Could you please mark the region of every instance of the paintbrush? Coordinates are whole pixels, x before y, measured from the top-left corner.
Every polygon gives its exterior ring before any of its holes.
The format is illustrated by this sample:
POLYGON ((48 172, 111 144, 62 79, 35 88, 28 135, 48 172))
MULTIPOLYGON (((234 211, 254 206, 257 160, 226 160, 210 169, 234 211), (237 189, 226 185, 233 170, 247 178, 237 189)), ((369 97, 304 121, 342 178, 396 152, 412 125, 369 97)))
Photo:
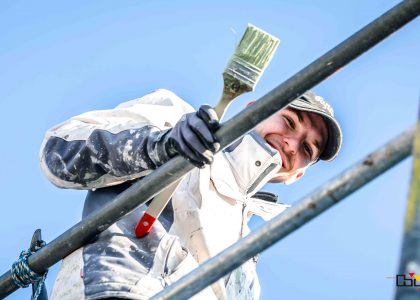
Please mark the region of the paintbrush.
MULTIPOLYGON (((229 61, 223 73, 223 78, 224 86, 221 98, 214 108, 220 120, 221 120, 233 99, 246 92, 253 91, 262 74, 271 60, 279 44, 279 39, 252 25, 249 23, 247 28, 233 55, 229 61)), ((135 228, 136 237, 140 238, 147 234, 151 229, 155 221, 159 216, 169 201, 184 176, 178 180, 169 186, 154 198, 135 228)))
POLYGON ((279 44, 279 39, 267 33, 251 24, 249 24, 233 55, 229 61, 223 73, 224 88, 221 98, 214 108, 220 120, 223 116, 233 99, 242 94, 254 90, 255 87, 272 58, 279 44))

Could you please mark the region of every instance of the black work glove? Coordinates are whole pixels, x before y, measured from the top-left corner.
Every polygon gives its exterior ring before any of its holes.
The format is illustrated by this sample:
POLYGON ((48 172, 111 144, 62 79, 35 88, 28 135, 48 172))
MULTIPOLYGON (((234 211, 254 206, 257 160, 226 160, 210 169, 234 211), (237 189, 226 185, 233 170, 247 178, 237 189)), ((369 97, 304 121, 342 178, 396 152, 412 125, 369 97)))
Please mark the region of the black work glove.
POLYGON ((174 157, 177 153, 197 167, 202 168, 207 164, 210 164, 213 160, 214 153, 218 151, 220 147, 220 143, 216 139, 214 134, 220 125, 216 112, 208 105, 202 105, 197 112, 186 114, 177 122, 175 126, 166 133, 163 140, 165 149, 169 157, 174 157))

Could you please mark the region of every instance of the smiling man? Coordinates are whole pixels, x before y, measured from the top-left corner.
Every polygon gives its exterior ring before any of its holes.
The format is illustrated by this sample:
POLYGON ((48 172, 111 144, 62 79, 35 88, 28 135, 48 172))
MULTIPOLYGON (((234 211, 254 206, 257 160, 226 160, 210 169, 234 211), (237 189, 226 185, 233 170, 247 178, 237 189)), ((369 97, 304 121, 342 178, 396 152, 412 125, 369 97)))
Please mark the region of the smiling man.
MULTIPOLYGON (((285 210, 287 205, 276 203, 276 195, 257 192, 269 181, 291 183, 302 177, 308 167, 319 160, 333 160, 341 147, 341 131, 330 106, 320 97, 311 92, 307 92, 284 109, 261 123, 252 131, 222 151, 216 153, 220 146, 214 134, 220 126, 216 114, 210 106, 201 106, 198 112, 171 91, 159 90, 142 97, 119 105, 114 109, 88 112, 70 119, 50 129, 46 134, 41 151, 41 166, 48 179, 58 187, 89 190, 85 202, 82 219, 101 209, 132 184, 176 155, 180 155, 198 167, 187 174, 173 195, 170 203, 147 236, 137 239, 133 230, 146 209, 142 205, 116 222, 84 246, 64 259, 51 295, 51 299, 147 299, 237 241, 249 232, 247 223, 252 215, 258 215, 267 220, 285 210)), ((259 299, 259 285, 253 259, 193 297, 197 299, 259 299)))
POLYGON ((270 181, 275 182, 291 183, 302 177, 308 167, 319 160, 331 161, 336 157, 340 149, 342 141, 342 135, 340 126, 334 117, 334 112, 330 105, 321 97, 310 91, 308 91, 297 99, 292 102, 287 108, 278 112, 258 125, 255 130, 274 148, 280 153, 282 160, 282 168, 277 176, 270 181))

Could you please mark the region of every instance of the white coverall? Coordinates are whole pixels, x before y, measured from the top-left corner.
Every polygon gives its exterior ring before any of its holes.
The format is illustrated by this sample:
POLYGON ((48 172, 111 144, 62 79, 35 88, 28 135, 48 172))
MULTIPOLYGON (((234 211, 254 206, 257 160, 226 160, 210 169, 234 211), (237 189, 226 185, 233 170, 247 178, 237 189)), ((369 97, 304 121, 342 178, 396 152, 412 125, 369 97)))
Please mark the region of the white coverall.
MULTIPOLYGON (((288 206, 258 199, 252 196, 281 168, 281 158, 278 152, 272 148, 255 132, 251 132, 224 150, 216 154, 213 163, 202 169, 195 169, 186 176, 172 197, 171 203, 145 238, 137 239, 134 234, 134 227, 144 212, 145 206, 140 207, 113 224, 89 243, 64 259, 50 299, 98 299, 112 297, 127 299, 147 299, 192 270, 207 259, 217 254, 240 239, 249 232, 247 223, 251 215, 256 214, 267 220, 283 211, 288 206)), ((146 136, 173 127, 183 114, 194 111, 192 107, 169 90, 158 90, 140 98, 121 104, 114 109, 88 112, 70 119, 49 130, 46 135, 40 153, 41 167, 50 181, 60 188, 89 189, 83 213, 83 218, 100 209, 136 180, 152 172, 156 159, 147 157, 147 146, 144 142, 146 136)), ((255 270, 255 262, 251 260, 194 297, 198 299, 258 299, 260 289, 255 270)))

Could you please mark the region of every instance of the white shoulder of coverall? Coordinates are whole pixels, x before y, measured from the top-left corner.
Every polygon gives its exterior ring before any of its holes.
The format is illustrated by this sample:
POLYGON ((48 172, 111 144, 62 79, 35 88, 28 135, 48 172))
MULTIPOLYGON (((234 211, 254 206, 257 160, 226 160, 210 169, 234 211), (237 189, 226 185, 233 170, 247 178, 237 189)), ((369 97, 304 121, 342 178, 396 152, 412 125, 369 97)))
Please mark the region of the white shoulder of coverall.
MULTIPOLYGON (((181 242, 191 253, 196 260, 200 263, 224 250, 249 232, 247 224, 250 217, 254 214, 258 215, 267 220, 284 211, 289 205, 272 203, 251 197, 278 172, 282 165, 279 153, 268 145, 256 132, 252 131, 241 139, 216 155, 212 164, 203 169, 195 169, 185 178, 172 199, 175 220, 170 232, 180 237, 181 242)), ((251 260, 211 287, 219 299, 259 299, 259 286, 255 268, 255 263, 251 260)))

